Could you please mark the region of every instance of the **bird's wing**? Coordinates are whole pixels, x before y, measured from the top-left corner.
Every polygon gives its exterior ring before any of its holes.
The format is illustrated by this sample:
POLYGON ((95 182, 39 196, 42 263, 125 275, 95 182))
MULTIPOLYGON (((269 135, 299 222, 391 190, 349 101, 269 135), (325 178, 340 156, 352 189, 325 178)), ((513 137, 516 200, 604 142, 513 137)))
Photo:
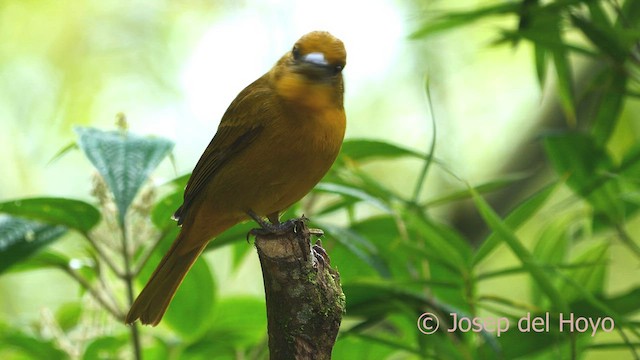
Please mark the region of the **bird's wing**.
POLYGON ((266 89, 259 84, 255 83, 249 86, 239 94, 229 107, 222 119, 215 135, 197 163, 187 184, 185 191, 183 205, 175 212, 174 217, 178 222, 178 224, 182 224, 193 201, 201 192, 221 168, 231 159, 248 147, 260 134, 268 122, 268 117, 274 115, 262 104, 269 104, 271 93, 270 89, 266 89))

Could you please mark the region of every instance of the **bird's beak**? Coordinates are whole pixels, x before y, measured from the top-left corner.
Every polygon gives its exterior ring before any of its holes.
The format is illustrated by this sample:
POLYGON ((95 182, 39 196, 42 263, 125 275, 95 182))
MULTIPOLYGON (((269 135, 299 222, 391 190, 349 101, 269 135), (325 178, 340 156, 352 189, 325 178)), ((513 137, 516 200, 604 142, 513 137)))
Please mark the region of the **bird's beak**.
POLYGON ((306 55, 302 58, 302 61, 311 64, 319 66, 327 66, 328 64, 323 53, 319 52, 313 52, 306 55))
POLYGON ((318 80, 327 79, 333 75, 333 68, 330 66, 323 53, 319 52, 313 52, 303 56, 300 60, 298 64, 298 71, 306 76, 311 79, 318 80))

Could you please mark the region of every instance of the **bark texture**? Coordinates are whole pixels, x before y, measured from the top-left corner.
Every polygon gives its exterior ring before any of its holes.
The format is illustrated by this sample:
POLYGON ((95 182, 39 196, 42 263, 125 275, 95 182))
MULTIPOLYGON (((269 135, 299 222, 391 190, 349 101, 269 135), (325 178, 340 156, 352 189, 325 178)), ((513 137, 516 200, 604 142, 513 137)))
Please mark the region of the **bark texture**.
POLYGON ((255 242, 262 268, 266 299, 270 356, 271 360, 284 359, 330 359, 332 350, 345 308, 345 297, 341 287, 339 273, 330 267, 329 258, 319 244, 311 245, 311 235, 304 219, 297 219, 291 231, 281 235, 257 235, 255 242))

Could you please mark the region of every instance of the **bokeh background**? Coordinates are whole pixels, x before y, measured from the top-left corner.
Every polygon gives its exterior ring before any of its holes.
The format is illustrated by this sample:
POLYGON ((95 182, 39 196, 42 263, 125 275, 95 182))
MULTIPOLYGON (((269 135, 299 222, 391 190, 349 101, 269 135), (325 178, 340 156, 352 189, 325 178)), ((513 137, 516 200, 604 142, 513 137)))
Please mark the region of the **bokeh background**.
MULTIPOLYGON (((606 52, 569 21, 570 13, 595 17, 589 3, 597 3, 613 24, 619 17, 625 1, 541 2, 567 4, 571 9, 560 8, 565 40, 594 54, 568 52, 577 122, 563 104, 562 83, 551 64, 542 78, 536 69, 534 41, 548 34, 504 42, 506 31, 523 29, 522 16, 506 11, 464 20, 444 31, 422 31, 450 14, 497 6, 543 6, 535 1, 395 1, 391 0, 302 2, 290 0, 256 1, 151 0, 121 1, 34 1, 8 0, 0 3, 0 201, 39 196, 65 197, 97 203, 91 194, 95 170, 81 152, 73 149, 56 158, 59 151, 77 140, 75 125, 115 130, 116 113, 125 112, 131 133, 167 138, 175 143, 171 161, 164 160, 150 178, 161 196, 169 192, 163 184, 190 171, 213 135, 224 110, 240 90, 268 70, 300 36, 311 30, 327 30, 344 41, 349 55, 344 73, 346 85, 347 139, 373 139, 425 154, 435 138, 434 162, 421 188, 420 203, 432 221, 454 232, 475 250, 495 228, 488 226, 466 191, 468 185, 481 191, 499 215, 503 217, 546 184, 558 182, 552 197, 515 232, 525 248, 534 249, 541 236, 563 237, 563 257, 574 259, 585 250, 605 253, 602 287, 594 296, 627 294, 639 288, 638 256, 616 231, 598 232, 593 225, 594 205, 576 195, 541 149, 542 137, 554 131, 590 131, 589 99, 595 72, 608 64, 606 52)), ((127 330, 104 314, 71 276, 55 269, 0 273, 0 318, 9 359, 35 358, 10 341, 10 333, 17 331, 59 349, 71 358, 92 358, 84 353, 94 337, 118 337, 127 330), (91 308, 68 329, 54 325, 61 309, 91 308), (85 337, 79 336, 77 327, 85 328, 85 337)), ((367 353, 366 358, 481 358, 480 343, 492 343, 482 337, 450 341, 466 351, 433 349, 428 336, 409 332, 411 316, 405 316, 403 332, 385 332, 385 316, 396 316, 387 311, 367 320, 383 328, 367 328, 366 315, 345 318, 344 330, 355 333, 338 339, 336 358, 348 358, 349 349, 375 345, 377 352, 367 353), (359 325, 372 333, 357 334, 359 325)), ((205 254, 219 300, 241 298, 260 303, 263 292, 257 256, 251 250, 236 264, 236 248, 225 246, 205 254)), ((183 350, 196 343, 166 324, 156 329, 142 329, 143 337, 157 339, 146 353, 148 358, 212 358, 264 358, 266 332, 240 344, 232 352, 183 350)), ((610 114, 616 125, 604 146, 617 164, 624 161, 637 143, 640 127, 638 92, 637 45, 632 59, 626 60, 628 79, 623 106, 610 114)), ((361 163, 357 168, 400 198, 411 198, 425 161, 413 156, 361 163)), ((513 309, 545 310, 527 273, 514 276, 498 276, 475 287, 478 293, 510 301, 513 309)), ((599 334, 601 342, 618 345, 577 353, 594 360, 605 354, 637 359, 638 338, 630 309, 627 335, 599 334)), ((318 214, 324 223, 347 228, 357 220, 373 218, 385 212, 364 202, 347 213, 318 214)), ((474 274, 518 267, 521 263, 507 246, 499 246, 473 270, 474 274)), ((80 235, 71 232, 50 246, 74 259, 85 259, 88 247, 80 235)), ((349 256, 336 255, 345 283, 359 275, 360 267, 350 268, 349 256)), ((638 218, 630 211, 622 223, 632 243, 637 243, 638 218)), ((518 354, 526 359, 573 354, 564 343, 549 352, 518 354)), ((420 292, 432 300, 428 272, 413 269, 420 292)), ((129 346, 120 343, 107 353, 130 358, 129 346)), ((638 194, 633 187, 625 201, 638 204, 638 194)), ((407 279, 390 277, 399 288, 407 279)), ((638 26, 626 38, 638 39, 638 26)), ((497 314, 484 307, 477 314, 497 314)), ((419 260, 428 269, 430 259, 419 260)))

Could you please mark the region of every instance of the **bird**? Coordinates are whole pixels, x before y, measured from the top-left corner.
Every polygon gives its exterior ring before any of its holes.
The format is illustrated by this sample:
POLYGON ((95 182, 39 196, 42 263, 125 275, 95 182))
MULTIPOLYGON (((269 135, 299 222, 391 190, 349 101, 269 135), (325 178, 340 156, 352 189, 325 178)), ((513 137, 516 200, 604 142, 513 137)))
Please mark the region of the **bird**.
POLYGON ((344 84, 342 72, 346 65, 346 50, 342 41, 326 31, 313 31, 302 36, 275 64, 271 69, 241 91, 226 110, 212 139, 197 163, 186 186, 182 203, 173 216, 181 228, 179 234, 132 305, 125 319, 126 324, 132 324, 139 319, 142 324, 156 326, 161 320, 182 281, 198 257, 210 241, 235 224, 253 219, 266 231, 275 232, 282 231, 287 224, 279 221, 281 213, 309 193, 328 171, 338 156, 345 135, 344 84))

